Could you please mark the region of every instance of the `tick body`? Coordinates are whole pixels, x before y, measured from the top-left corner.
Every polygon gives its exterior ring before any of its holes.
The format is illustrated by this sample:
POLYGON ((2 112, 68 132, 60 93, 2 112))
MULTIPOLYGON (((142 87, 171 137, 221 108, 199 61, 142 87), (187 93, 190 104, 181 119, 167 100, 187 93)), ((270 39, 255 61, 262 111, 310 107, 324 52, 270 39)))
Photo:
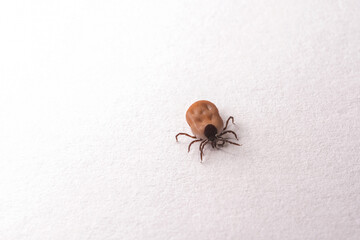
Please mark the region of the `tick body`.
POLYGON ((211 147, 218 149, 219 147, 223 147, 225 143, 235 144, 233 145, 241 146, 241 145, 230 141, 222 136, 228 133, 232 133, 238 140, 236 133, 232 131, 228 130, 226 131, 228 124, 231 119, 233 124, 235 119, 231 116, 227 119, 225 127, 222 119, 217 108, 214 104, 209 101, 202 100, 194 103, 190 106, 186 113, 186 120, 189 125, 194 136, 192 136, 186 133, 180 133, 176 135, 176 139, 178 142, 178 135, 184 135, 196 139, 189 144, 188 149, 189 153, 192 144, 196 142, 201 142, 199 147, 201 160, 202 162, 203 156, 203 151, 206 144, 211 143, 211 147))

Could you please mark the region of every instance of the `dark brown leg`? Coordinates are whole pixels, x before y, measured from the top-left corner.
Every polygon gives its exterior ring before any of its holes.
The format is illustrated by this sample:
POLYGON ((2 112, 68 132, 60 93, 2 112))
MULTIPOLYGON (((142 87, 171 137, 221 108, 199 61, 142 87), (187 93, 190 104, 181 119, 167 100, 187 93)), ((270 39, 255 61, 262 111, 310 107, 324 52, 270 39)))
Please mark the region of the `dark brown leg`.
MULTIPOLYGON (((201 150, 202 152, 203 150, 205 146, 205 145, 209 143, 208 139, 205 143, 204 141, 204 145, 203 143, 201 150)), ((203 155, 204 155, 204 154, 203 153, 203 155)))
MULTIPOLYGON (((217 145, 221 147, 223 147, 225 143, 225 140, 223 138, 219 137, 217 138, 223 143, 217 145)), ((216 148, 219 149, 218 147, 216 148)))
POLYGON ((188 152, 189 152, 192 144, 196 142, 202 141, 202 139, 197 139, 199 140, 195 140, 190 143, 188 147, 188 152))
POLYGON ((223 132, 218 136, 221 136, 227 133, 231 133, 234 134, 235 137, 238 141, 238 138, 235 132, 231 131, 232 130, 228 130, 223 132))
POLYGON ((196 139, 196 136, 192 136, 186 133, 179 133, 175 136, 176 140, 177 141, 178 141, 178 137, 179 135, 183 135, 196 139))
POLYGON ((201 159, 201 163, 202 161, 202 145, 208 140, 204 140, 200 143, 199 148, 201 159))
POLYGON ((202 158, 204 154, 203 155, 203 150, 206 144, 210 142, 207 140, 203 141, 205 142, 201 142, 205 144, 202 144, 202 146, 200 150, 201 161, 202 163, 202 158))
POLYGON ((202 145, 208 140, 206 139, 202 141, 199 146, 199 151, 201 151, 202 145))
POLYGON ((223 131, 227 129, 228 125, 228 124, 231 118, 233 125, 234 123, 234 118, 231 116, 227 119, 226 124, 223 130, 223 131))
POLYGON ((241 146, 243 145, 229 141, 225 139, 225 142, 227 142, 234 145, 241 146))
POLYGON ((222 146, 220 143, 219 146, 216 142, 214 145, 214 147, 217 149, 221 149, 217 146, 223 147, 222 146))

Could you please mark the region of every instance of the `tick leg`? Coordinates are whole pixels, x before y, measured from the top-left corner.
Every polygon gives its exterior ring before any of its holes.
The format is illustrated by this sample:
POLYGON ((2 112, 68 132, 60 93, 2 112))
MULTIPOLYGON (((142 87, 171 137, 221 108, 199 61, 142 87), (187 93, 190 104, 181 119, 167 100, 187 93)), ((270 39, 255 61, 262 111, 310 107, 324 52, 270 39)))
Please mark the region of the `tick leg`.
POLYGON ((226 140, 224 141, 234 145, 241 146, 243 145, 236 143, 226 140))
POLYGON ((202 141, 199 146, 199 151, 201 151, 202 146, 207 140, 206 139, 202 141))
POLYGON ((197 139, 199 140, 195 140, 190 143, 188 147, 188 152, 190 152, 191 145, 196 142, 202 141, 202 139, 197 139))
POLYGON ((178 137, 179 135, 183 135, 196 139, 196 136, 192 136, 186 133, 179 133, 175 136, 176 140, 177 141, 178 141, 178 137))
POLYGON ((218 136, 221 136, 227 133, 231 133, 234 134, 235 137, 238 141, 238 138, 235 132, 231 131, 232 130, 228 130, 223 132, 218 136))
POLYGON ((206 141, 202 142, 202 145, 200 149, 201 162, 202 162, 202 158, 204 154, 203 155, 203 150, 205 146, 209 141, 208 140, 204 140, 206 141))
POLYGON ((216 149, 220 149, 221 146, 222 148, 222 145, 220 144, 216 144, 218 143, 214 144, 214 145, 216 149), (220 146, 220 147, 219 148, 219 146, 220 146))
POLYGON ((234 118, 231 116, 227 119, 226 124, 223 130, 223 131, 227 129, 228 125, 228 124, 231 118, 233 125, 234 123, 234 118))
MULTIPOLYGON (((218 137, 219 141, 223 142, 221 144, 217 144, 217 146, 221 147, 223 147, 225 143, 225 140, 223 138, 219 137, 219 139, 218 137)), ((220 149, 218 147, 216 148, 220 149)))

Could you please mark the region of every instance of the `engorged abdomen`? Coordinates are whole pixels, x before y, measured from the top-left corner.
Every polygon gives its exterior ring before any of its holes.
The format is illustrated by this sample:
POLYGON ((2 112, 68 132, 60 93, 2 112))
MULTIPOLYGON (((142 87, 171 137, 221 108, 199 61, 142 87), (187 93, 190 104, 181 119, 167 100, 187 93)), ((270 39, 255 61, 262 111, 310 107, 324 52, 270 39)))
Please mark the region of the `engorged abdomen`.
POLYGON ((222 132, 223 126, 223 121, 219 114, 217 107, 209 101, 204 100, 200 100, 192 104, 189 108, 186 113, 186 120, 190 127, 193 133, 196 137, 201 139, 205 139, 204 130, 207 125, 210 124, 214 125, 217 129, 218 133, 222 132))

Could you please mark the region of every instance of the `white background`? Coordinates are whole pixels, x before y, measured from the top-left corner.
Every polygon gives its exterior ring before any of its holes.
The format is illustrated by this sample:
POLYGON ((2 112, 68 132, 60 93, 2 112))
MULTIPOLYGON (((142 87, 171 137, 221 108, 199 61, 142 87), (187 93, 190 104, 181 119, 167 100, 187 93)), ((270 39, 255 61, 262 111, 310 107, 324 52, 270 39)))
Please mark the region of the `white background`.
POLYGON ((37 1, 1 1, 0 9, 0 240, 88 239, 360 239, 360 0, 244 1, 37 1), (242 147, 228 146, 219 151, 206 148, 204 163, 200 164, 197 145, 187 154, 188 138, 181 138, 178 144, 173 136, 180 131, 190 131, 185 120, 185 113, 190 104, 199 99, 208 99, 217 105, 223 118, 233 115, 237 125, 230 127, 238 133, 242 147))

